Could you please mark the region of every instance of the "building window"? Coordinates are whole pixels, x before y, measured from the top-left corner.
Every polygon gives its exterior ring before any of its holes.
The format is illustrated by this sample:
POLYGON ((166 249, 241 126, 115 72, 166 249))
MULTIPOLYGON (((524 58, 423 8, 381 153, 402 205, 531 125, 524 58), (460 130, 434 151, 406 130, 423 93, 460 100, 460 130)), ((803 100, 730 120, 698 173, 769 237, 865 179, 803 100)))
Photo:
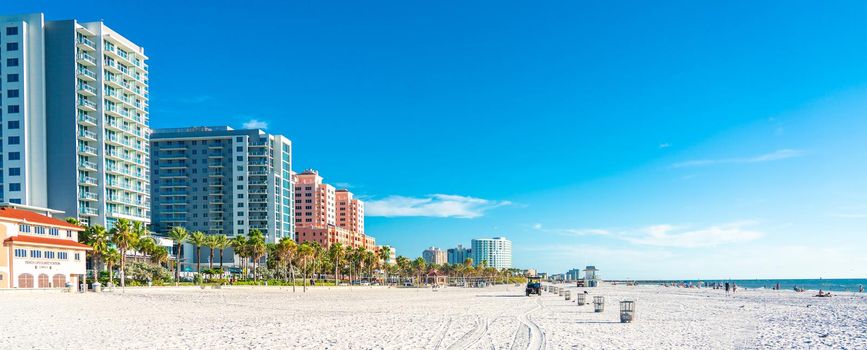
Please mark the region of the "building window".
POLYGON ((7 51, 17 51, 18 49, 18 43, 16 42, 9 42, 11 43, 7 43, 6 47, 7 51))
POLYGON ((33 258, 41 258, 42 256, 42 252, 37 250, 31 250, 30 253, 30 257, 33 258))
POLYGON ((8 89, 7 92, 7 97, 11 98, 15 98, 19 97, 19 90, 17 89, 8 89))
POLYGON ((48 259, 54 259, 55 257, 55 252, 49 251, 45 251, 45 258, 48 259))
POLYGON ((25 258, 27 256, 26 252, 28 252, 24 249, 17 248, 19 249, 15 249, 15 257, 25 258))
POLYGON ((18 113, 20 109, 18 105, 10 105, 8 106, 7 107, 7 112, 11 114, 18 113))
POLYGON ((16 145, 20 144, 20 137, 16 136, 10 136, 8 139, 8 144, 11 145, 16 145))
POLYGON ((9 191, 12 192, 17 192, 21 190, 21 188, 20 183, 10 183, 9 186, 9 191))
POLYGON ((244 220, 238 220, 237 223, 239 225, 244 225, 244 220))
POLYGON ((20 127, 20 122, 18 121, 8 121, 7 124, 7 129, 19 129, 20 127))
POLYGON ((59 236, 59 229, 55 228, 49 228, 49 235, 55 236, 59 236))
POLYGON ((18 33, 18 27, 7 27, 6 30, 6 35, 12 36, 13 35, 17 35, 18 33))
POLYGON ((43 234, 45 233, 44 229, 46 228, 39 226, 34 226, 34 232, 37 234, 43 234))
POLYGON ((8 58, 7 61, 7 67, 16 67, 19 65, 19 61, 18 58, 8 58))
POLYGON ((20 153, 18 152, 9 152, 8 155, 8 160, 20 160, 20 153))
POLYGON ((58 259, 65 260, 69 259, 68 258, 68 253, 66 252, 58 252, 58 259))
POLYGON ((77 261, 80 261, 80 253, 75 253, 74 255, 74 259, 77 261))
POLYGON ((19 75, 17 74, 7 74, 7 82, 18 82, 19 80, 19 75))
POLYGON ((9 176, 20 176, 20 168, 19 168, 15 167, 17 168, 9 168, 9 176))

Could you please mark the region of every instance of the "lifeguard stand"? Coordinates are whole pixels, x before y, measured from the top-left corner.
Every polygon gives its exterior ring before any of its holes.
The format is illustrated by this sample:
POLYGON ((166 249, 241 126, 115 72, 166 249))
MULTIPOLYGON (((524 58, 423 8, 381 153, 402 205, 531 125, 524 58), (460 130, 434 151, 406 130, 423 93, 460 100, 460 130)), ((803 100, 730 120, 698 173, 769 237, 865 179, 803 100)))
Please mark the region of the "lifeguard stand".
POLYGON ((596 266, 585 266, 587 267, 583 270, 584 274, 584 287, 597 287, 600 281, 600 277, 598 273, 599 270, 594 267, 596 266))

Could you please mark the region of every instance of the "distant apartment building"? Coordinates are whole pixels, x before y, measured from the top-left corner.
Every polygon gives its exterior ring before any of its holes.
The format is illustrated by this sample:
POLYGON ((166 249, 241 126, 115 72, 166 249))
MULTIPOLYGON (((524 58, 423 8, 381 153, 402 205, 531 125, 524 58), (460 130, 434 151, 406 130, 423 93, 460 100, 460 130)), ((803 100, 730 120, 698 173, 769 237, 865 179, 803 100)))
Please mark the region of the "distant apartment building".
POLYGON ((569 280, 575 281, 581 279, 581 269, 577 268, 572 268, 574 269, 571 269, 565 273, 565 277, 568 281, 569 280))
POLYGON ((265 235, 267 242, 274 243, 285 237, 294 237, 294 208, 292 160, 291 155, 292 145, 290 140, 281 135, 269 134, 261 130, 236 130, 227 126, 197 127, 154 130, 151 139, 151 160, 153 231, 164 234, 176 226, 183 226, 189 231, 200 231, 210 234, 224 234, 228 236, 245 235, 256 228, 265 235))
POLYGON ((444 251, 436 247, 430 247, 422 252, 422 257, 428 265, 442 265, 447 263, 446 251, 444 251))
POLYGON ((455 248, 449 248, 447 251, 447 260, 448 264, 463 264, 467 258, 472 258, 472 249, 464 247, 460 244, 455 248))
POLYGON ((474 265, 478 266, 483 260, 487 266, 499 269, 512 267, 512 246, 510 241, 504 237, 496 237, 489 239, 472 239, 471 246, 474 265))
POLYGON ((385 262, 386 263, 390 265, 396 264, 396 256, 397 256, 395 247, 388 245, 384 245, 380 247, 385 247, 389 248, 389 255, 385 262))
POLYGON ((316 170, 310 169, 295 175, 295 213, 296 239, 299 243, 306 242, 316 242, 325 248, 339 242, 345 247, 363 247, 370 250, 376 250, 375 239, 364 232, 364 203, 354 197, 352 193, 347 190, 337 190, 331 185, 326 183, 316 170))
POLYGON ((100 224, 111 227, 119 217, 150 223, 148 93, 148 59, 142 48, 100 22, 79 22, 75 20, 45 21, 42 13, 0 17, 0 70, 2 74, 0 81, 3 143, 0 152, 0 201, 61 210, 68 216, 78 217, 87 224, 100 224))

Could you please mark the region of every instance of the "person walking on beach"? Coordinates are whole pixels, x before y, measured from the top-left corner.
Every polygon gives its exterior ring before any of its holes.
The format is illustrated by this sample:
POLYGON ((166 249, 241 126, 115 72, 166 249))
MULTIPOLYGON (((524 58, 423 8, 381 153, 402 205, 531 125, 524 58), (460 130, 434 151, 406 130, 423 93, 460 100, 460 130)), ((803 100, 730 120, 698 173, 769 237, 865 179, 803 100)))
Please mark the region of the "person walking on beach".
POLYGON ((732 283, 732 292, 734 295, 735 291, 736 293, 737 287, 736 283, 732 283))
POLYGON ((726 282, 724 287, 726 295, 729 295, 730 291, 730 286, 729 282, 726 282))

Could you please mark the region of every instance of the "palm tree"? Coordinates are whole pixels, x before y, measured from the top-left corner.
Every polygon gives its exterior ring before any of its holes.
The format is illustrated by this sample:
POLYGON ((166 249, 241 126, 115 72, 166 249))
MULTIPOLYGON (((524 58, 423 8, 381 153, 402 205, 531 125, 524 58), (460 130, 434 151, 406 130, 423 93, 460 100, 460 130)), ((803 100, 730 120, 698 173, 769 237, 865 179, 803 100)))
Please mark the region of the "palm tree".
POLYGON ((195 258, 197 267, 196 272, 200 274, 200 250, 203 245, 205 245, 208 239, 204 233, 200 231, 195 231, 191 236, 190 241, 195 247, 195 258))
POLYGON ((384 275, 384 283, 388 285, 388 269, 389 263, 388 263, 390 256, 390 251, 391 253, 390 247, 386 246, 380 246, 377 253, 379 258, 383 263, 386 268, 383 269, 384 275))
POLYGON ((184 227, 176 226, 171 229, 169 233, 169 237, 174 241, 177 246, 176 266, 175 271, 175 280, 178 281, 179 279, 179 273, 181 268, 180 263, 182 255, 182 247, 183 243, 189 239, 189 235, 187 231, 184 227))
POLYGON ((136 245, 136 250, 140 252, 144 255, 151 255, 159 248, 154 238, 150 237, 140 237, 136 245))
POLYGON ((401 283, 403 283, 403 281, 407 273, 410 269, 410 262, 408 258, 403 256, 397 256, 396 259, 396 264, 400 275, 401 283))
POLYGON ((237 254, 240 261, 242 270, 246 281, 247 276, 245 263, 246 261, 248 246, 247 238, 244 236, 235 236, 231 241, 231 246, 233 247, 235 254, 237 254))
POLYGON ((287 269, 288 273, 291 277, 293 292, 295 292, 295 284, 294 269, 292 265, 292 261, 296 251, 297 247, 296 243, 292 238, 288 237, 283 237, 275 247, 275 252, 279 260, 281 265, 287 269))
POLYGON ((464 285, 466 288, 466 272, 470 270, 471 273, 473 264, 473 259, 468 257, 464 260, 463 265, 463 270, 464 274, 463 275, 464 285))
POLYGON ((214 251, 218 246, 219 244, 217 235, 209 235, 206 240, 205 244, 209 249, 209 269, 213 270, 213 263, 214 251))
POLYGON ((340 242, 336 242, 329 247, 328 255, 334 260, 334 264, 335 276, 334 274, 335 282, 335 286, 339 285, 338 284, 338 279, 340 263, 341 258, 345 257, 345 252, 341 243, 340 242))
POLYGON ((296 255, 302 264, 302 271, 304 276, 303 285, 303 291, 306 292, 307 281, 308 273, 308 263, 313 256, 313 247, 306 242, 298 246, 296 255))
POLYGON ((126 253, 128 249, 135 246, 138 240, 138 232, 134 229, 133 225, 129 220, 123 219, 118 219, 111 231, 112 241, 118 249, 120 256, 120 271, 121 277, 120 282, 123 289, 125 286, 125 269, 126 253))
POLYGON ((152 251, 150 255, 151 261, 155 263, 162 268, 162 263, 168 263, 168 250, 164 247, 159 246, 152 251))
POLYGON ((426 264, 425 260, 421 257, 416 258, 412 263, 412 267, 415 271, 417 275, 418 279, 417 278, 417 283, 420 287, 421 278, 421 274, 426 270, 426 264))
POLYGON ((223 270, 223 255, 224 249, 231 246, 231 242, 226 235, 221 234, 215 236, 216 243, 216 248, 219 249, 219 257, 220 269, 223 270))
POLYGON ((105 262, 107 266, 109 274, 109 283, 113 283, 113 267, 120 261, 122 256, 117 249, 113 248, 109 248, 102 254, 102 258, 105 262))
POLYGON ((253 273, 254 281, 258 279, 256 268, 258 262, 261 258, 266 252, 266 247, 265 243, 264 236, 261 231, 257 229, 252 229, 248 235, 249 237, 248 243, 249 251, 250 256, 253 258, 253 273))
POLYGON ((90 246, 93 250, 90 252, 91 258, 91 263, 93 271, 94 282, 98 282, 98 268, 97 262, 99 257, 109 248, 110 236, 103 226, 95 225, 87 228, 82 235, 79 235, 79 241, 90 246))
POLYGON ((365 250, 363 257, 365 264, 368 269, 368 280, 373 279, 373 270, 377 268, 379 260, 377 254, 373 251, 369 250, 365 250))

